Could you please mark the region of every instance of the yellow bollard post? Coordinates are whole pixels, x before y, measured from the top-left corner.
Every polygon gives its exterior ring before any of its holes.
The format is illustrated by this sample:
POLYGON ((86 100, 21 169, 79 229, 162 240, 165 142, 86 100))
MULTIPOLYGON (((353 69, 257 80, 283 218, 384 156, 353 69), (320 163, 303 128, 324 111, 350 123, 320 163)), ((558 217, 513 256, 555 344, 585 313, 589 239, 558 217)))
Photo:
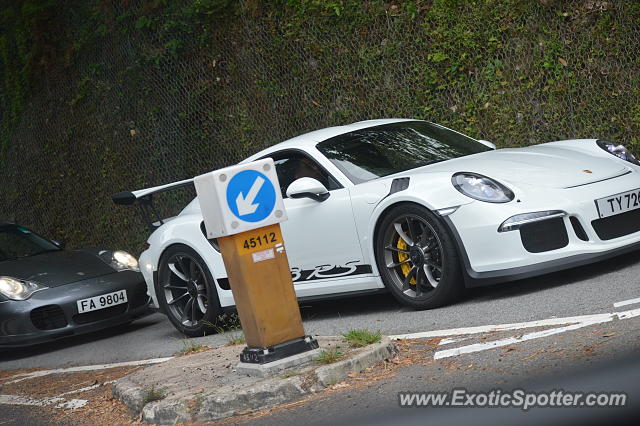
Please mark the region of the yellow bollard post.
POLYGON ((305 335, 279 222, 287 219, 272 159, 263 159, 256 162, 227 168, 196 177, 194 181, 200 202, 208 238, 217 238, 247 344, 239 358, 246 363, 263 364, 318 348, 317 340, 305 335))

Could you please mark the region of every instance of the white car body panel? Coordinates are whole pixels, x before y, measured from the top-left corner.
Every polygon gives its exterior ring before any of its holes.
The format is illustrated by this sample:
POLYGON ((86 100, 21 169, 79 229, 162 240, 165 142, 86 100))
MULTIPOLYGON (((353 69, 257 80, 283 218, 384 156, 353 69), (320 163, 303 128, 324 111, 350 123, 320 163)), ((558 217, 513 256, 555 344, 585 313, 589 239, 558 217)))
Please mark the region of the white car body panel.
MULTIPOLYGON (((389 119, 363 122, 320 130, 296 137, 262 151, 243 161, 249 162, 279 151, 293 149, 305 152, 329 172, 344 188, 331 191, 327 201, 319 202, 306 198, 284 199, 289 220, 281 224, 297 297, 314 297, 384 288, 375 264, 374 239, 376 224, 387 209, 399 203, 407 202, 420 204, 435 212, 442 212, 463 246, 461 256, 471 279, 486 273, 506 274, 513 269, 534 267, 565 259, 607 252, 640 243, 640 232, 605 241, 600 240, 590 225, 598 216, 594 200, 640 187, 640 167, 609 154, 597 146, 595 139, 559 141, 525 148, 504 149, 466 156, 430 165, 355 185, 329 160, 315 148, 318 142, 350 131, 383 124, 414 120, 389 119), (564 219, 569 239, 568 246, 536 254, 525 250, 518 231, 498 233, 497 229, 502 222, 515 214, 561 209, 568 214, 564 219), (451 183, 452 174, 463 171, 478 173, 496 180, 513 191, 515 198, 512 202, 496 204, 478 201, 459 193, 451 183), (579 220, 588 236, 590 241, 579 240, 570 223, 571 216, 579 220), (390 193, 392 180, 404 177, 410 178, 409 189, 390 193)), ((151 247, 140 256, 141 269, 157 307, 153 275, 164 251, 173 244, 184 244, 193 248, 205 261, 214 278, 219 280, 227 277, 221 255, 204 236, 200 227, 202 220, 199 204, 195 198, 177 217, 158 228, 147 241, 151 247)), ((233 295, 218 284, 216 288, 222 308, 234 305, 233 295)), ((142 196, 164 186, 133 192, 142 196)))
POLYGON ((314 273, 316 266, 321 265, 335 266, 348 263, 362 264, 362 251, 352 212, 350 195, 348 189, 344 188, 332 191, 331 196, 325 201, 321 203, 308 198, 290 199, 285 199, 285 207, 290 219, 281 224, 288 259, 294 274, 302 274, 301 279, 307 281, 318 277, 318 273, 314 273), (310 224, 301 228, 301 224, 310 224), (327 250, 328 246, 336 249, 327 250), (311 271, 306 274, 302 271, 311 271))

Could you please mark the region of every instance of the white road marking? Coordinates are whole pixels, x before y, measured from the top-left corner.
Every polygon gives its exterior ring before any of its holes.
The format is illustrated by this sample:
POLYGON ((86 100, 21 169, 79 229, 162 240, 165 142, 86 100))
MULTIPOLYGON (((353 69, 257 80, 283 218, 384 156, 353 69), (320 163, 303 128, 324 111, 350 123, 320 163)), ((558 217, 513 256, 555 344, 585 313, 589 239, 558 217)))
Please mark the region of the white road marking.
POLYGON ((616 308, 624 306, 633 304, 640 303, 640 298, 634 298, 636 299, 631 299, 614 303, 613 306, 616 308))
MULTIPOLYGON (((496 348, 562 333, 597 324, 609 322, 615 319, 622 320, 640 316, 640 308, 627 311, 557 318, 526 322, 458 328, 390 336, 391 340, 429 338, 451 336, 464 336, 443 339, 439 342, 439 346, 458 342, 468 339, 470 334, 477 334, 557 325, 562 326, 545 330, 533 332, 520 336, 514 336, 493 341, 473 344, 435 352, 434 359, 439 359, 496 348)), ((635 302, 626 301, 628 305, 635 302)))
POLYGON ((36 406, 47 406, 55 404, 55 408, 62 409, 75 409, 84 407, 88 404, 88 400, 84 399, 65 399, 64 396, 85 392, 98 388, 105 385, 115 383, 115 380, 105 382, 85 387, 75 390, 63 393, 55 397, 45 398, 40 398, 40 399, 23 396, 3 394, 0 394, 0 404, 11 405, 36 406))
POLYGON ((89 391, 100 387, 109 384, 115 383, 117 381, 113 380, 112 381, 108 381, 103 383, 100 383, 75 390, 63 393, 59 395, 58 396, 58 397, 62 397, 68 395, 80 393, 89 391))
MULTIPOLYGON (((439 351, 434 354, 434 360, 470 353, 478 352, 519 343, 526 341, 550 336, 568 331, 574 330, 595 324, 601 323, 606 321, 592 321, 590 322, 584 322, 563 327, 534 332, 517 337, 511 337, 499 340, 484 343, 480 343, 469 345, 447 350, 439 351)), ((610 317, 607 321, 612 321, 610 317)))
POLYGON ((174 357, 166 357, 164 358, 157 358, 145 360, 96 365, 72 367, 48 370, 42 370, 29 373, 22 373, 9 377, 9 379, 18 378, 14 380, 1 383, 7 385, 38 377, 41 377, 53 374, 57 374, 77 372, 101 370, 115 368, 119 367, 136 366, 155 364, 166 362, 174 357))
POLYGON ((0 394, 0 404, 9 405, 38 406, 46 406, 56 404, 54 408, 65 409, 72 409, 84 407, 88 402, 87 400, 77 399, 66 400, 63 398, 58 397, 37 399, 23 396, 7 395, 0 394))
POLYGON ((631 310, 625 311, 615 313, 615 317, 616 315, 620 320, 627 319, 635 317, 640 316, 640 308, 639 308, 631 310))
POLYGON ((447 338, 441 339, 438 345, 441 346, 466 340, 471 339, 471 336, 467 336, 469 337, 465 337, 447 338))
POLYGON ((421 332, 388 336, 393 340, 430 338, 484 333, 513 330, 528 328, 558 325, 565 325, 608 318, 613 314, 606 313, 604 314, 597 314, 558 318, 554 318, 525 322, 493 325, 477 326, 421 332))
POLYGON ((22 396, 10 395, 6 395, 0 394, 0 404, 11 405, 17 405, 40 406, 45 406, 63 400, 63 398, 56 398, 36 399, 28 397, 22 396))
POLYGON ((63 401, 56 405, 56 408, 61 409, 74 409, 81 408, 87 405, 88 401, 87 400, 79 399, 70 399, 72 400, 63 401))

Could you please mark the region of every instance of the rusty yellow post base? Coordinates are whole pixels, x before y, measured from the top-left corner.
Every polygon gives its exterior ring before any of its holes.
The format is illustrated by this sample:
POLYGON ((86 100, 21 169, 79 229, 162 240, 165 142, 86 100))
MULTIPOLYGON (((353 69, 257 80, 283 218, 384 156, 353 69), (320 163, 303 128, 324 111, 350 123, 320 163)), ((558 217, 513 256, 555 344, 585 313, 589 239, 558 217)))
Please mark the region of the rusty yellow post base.
MULTIPOLYGON (((218 242, 225 266, 248 348, 252 353, 257 354, 261 351, 265 354, 268 348, 282 348, 291 355, 316 347, 305 334, 291 276, 290 270, 279 223, 243 233, 219 238, 218 242)), ((269 362, 269 357, 258 357, 252 360, 241 358, 243 362, 269 362)))

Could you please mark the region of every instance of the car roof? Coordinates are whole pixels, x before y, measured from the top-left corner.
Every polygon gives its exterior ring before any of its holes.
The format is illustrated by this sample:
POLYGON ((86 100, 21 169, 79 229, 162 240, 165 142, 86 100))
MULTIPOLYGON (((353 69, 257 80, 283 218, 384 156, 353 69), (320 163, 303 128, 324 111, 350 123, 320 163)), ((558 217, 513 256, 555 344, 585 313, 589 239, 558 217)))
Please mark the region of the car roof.
POLYGON ((329 139, 336 136, 365 128, 373 127, 386 124, 410 121, 422 121, 415 119, 394 119, 381 119, 361 121, 346 125, 330 127, 317 130, 297 136, 272 146, 251 156, 241 163, 248 162, 260 157, 266 153, 287 149, 298 149, 303 148, 311 149, 319 142, 329 139))

